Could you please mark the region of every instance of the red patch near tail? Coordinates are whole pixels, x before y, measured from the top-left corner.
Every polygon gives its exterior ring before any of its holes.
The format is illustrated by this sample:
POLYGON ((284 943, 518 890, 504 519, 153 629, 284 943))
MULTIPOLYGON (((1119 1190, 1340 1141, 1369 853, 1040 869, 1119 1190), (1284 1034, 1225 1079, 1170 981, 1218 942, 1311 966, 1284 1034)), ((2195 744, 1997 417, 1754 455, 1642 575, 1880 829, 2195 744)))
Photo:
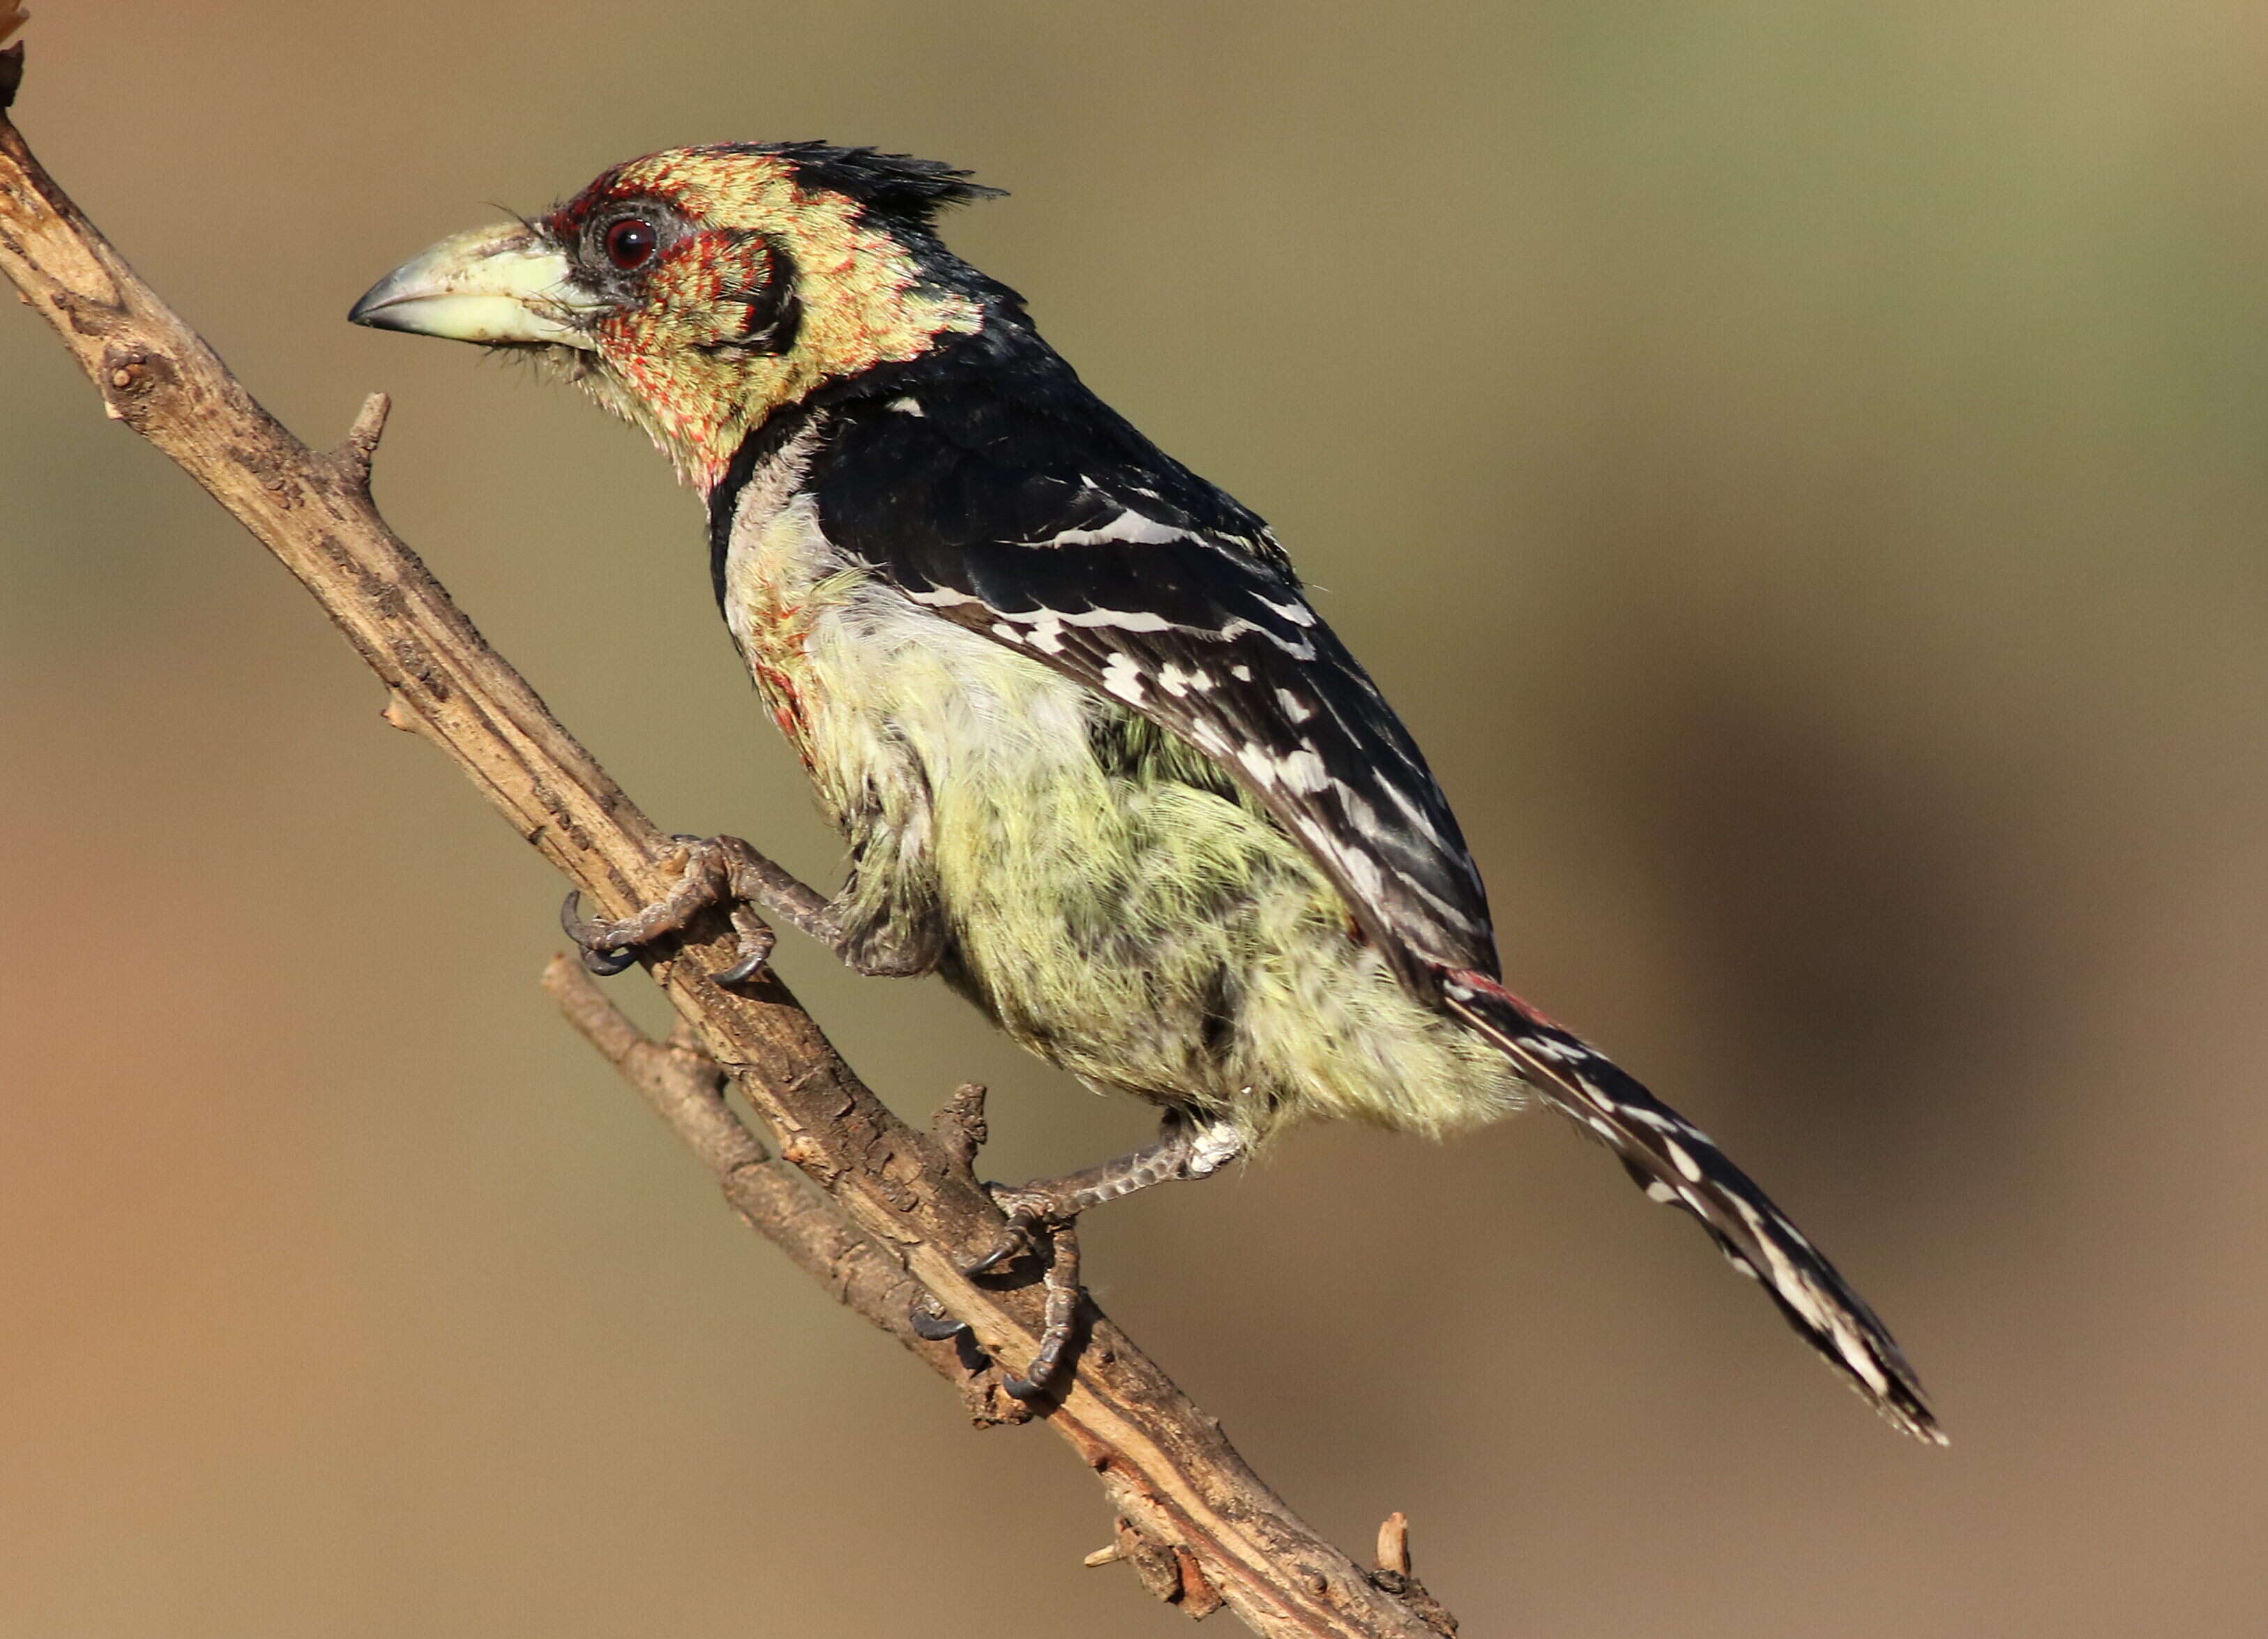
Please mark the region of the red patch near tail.
POLYGON ((1536 1024, 1571 1035, 1574 1033, 1540 1009, 1511 992, 1498 981, 1476 970, 1444 970, 1444 978, 1494 996, 1536 1024))

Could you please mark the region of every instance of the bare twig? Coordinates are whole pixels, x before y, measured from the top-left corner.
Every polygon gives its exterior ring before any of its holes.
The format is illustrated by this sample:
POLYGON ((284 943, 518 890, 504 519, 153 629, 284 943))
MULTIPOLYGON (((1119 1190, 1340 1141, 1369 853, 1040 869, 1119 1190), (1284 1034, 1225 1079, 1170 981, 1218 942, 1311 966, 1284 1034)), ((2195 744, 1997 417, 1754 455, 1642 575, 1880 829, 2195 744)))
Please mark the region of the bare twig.
POLYGON ((1377 1569, 1408 1577, 1411 1569, 1408 1518, 1405 1514, 1397 1510, 1388 1515, 1381 1526, 1378 1536, 1377 1554, 1377 1569))
POLYGON ((771 1240, 842 1303, 913 1351, 959 1386, 972 1420, 982 1425, 1026 1421, 1033 1415, 1027 1405, 1005 1393, 981 1358, 964 1360, 955 1342, 924 1340, 910 1326, 911 1307, 923 1290, 891 1249, 856 1227, 789 1162, 772 1158, 733 1112, 724 1096, 728 1077, 712 1058, 688 1042, 654 1043, 606 996, 577 960, 562 954, 548 965, 541 982, 570 1022, 637 1089, 717 1180, 725 1199, 747 1224, 771 1240))
POLYGON ((1377 1545, 1377 1568, 1372 1574, 1372 1581, 1399 1596, 1416 1612, 1443 1633, 1454 1632, 1457 1625, 1444 1606, 1432 1596, 1412 1572, 1409 1522, 1405 1514, 1396 1510, 1380 1525, 1377 1545))
MULTIPOLYGON (((100 393, 107 410, 167 453, 248 527, 306 586, 388 689, 387 721, 418 731, 446 751, 512 826, 609 915, 620 916, 663 892, 671 845, 477 632, 373 507, 367 481, 387 404, 374 394, 338 451, 313 452, 259 407, 205 344, 144 286, 34 159, 4 113, 21 75, 21 46, 0 53, 0 268, 55 328, 100 393)), ((934 1293, 992 1358, 1030 1359, 1042 1325, 1039 1291, 975 1285, 959 1266, 993 1240, 1000 1220, 966 1165, 976 1136, 973 1101, 958 1099, 937 1143, 909 1129, 874 1099, 776 977, 728 993, 711 980, 736 959, 730 926, 716 916, 646 960, 687 1026, 667 1047, 646 1040, 577 975, 554 966, 547 982, 579 1028, 644 1092, 719 1179, 734 1206, 847 1304, 892 1334, 989 1415, 993 1403, 981 1359, 912 1336, 903 1312, 918 1286, 934 1293), (773 1161, 723 1103, 724 1073, 780 1141, 773 1161)), ((1176 1385, 1098 1312, 1073 1375, 1043 1417, 1097 1474, 1120 1521, 1120 1551, 1153 1591, 1196 1616, 1224 1604, 1270 1639, 1429 1639, 1453 1626, 1429 1599, 1408 1598, 1393 1571, 1366 1573, 1291 1512, 1176 1385)))

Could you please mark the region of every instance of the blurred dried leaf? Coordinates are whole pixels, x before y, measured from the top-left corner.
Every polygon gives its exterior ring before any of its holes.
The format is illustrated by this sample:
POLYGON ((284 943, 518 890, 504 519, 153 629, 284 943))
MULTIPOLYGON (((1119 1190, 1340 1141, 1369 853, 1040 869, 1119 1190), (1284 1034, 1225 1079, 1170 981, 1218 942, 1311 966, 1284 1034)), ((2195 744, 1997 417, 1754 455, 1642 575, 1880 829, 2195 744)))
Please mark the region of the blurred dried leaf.
POLYGON ((0 0, 0 46, 4 46, 28 18, 29 13, 24 10, 20 0, 0 0))

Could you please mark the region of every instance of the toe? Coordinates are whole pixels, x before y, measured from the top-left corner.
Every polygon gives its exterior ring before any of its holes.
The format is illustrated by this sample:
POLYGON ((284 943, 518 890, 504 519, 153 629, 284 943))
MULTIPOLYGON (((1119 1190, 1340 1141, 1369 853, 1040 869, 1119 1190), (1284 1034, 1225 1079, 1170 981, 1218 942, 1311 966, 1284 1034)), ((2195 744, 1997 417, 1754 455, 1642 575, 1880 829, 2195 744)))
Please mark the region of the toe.
POLYGON ((715 975, 715 981, 723 986, 734 986, 747 981, 763 967, 769 952, 755 952, 745 955, 730 967, 715 975))
POLYGON ((916 1335, 927 1341, 937 1341, 951 1339, 968 1330, 967 1324, 946 1312, 934 1297, 924 1293, 911 1304, 909 1314, 909 1324, 916 1335))
POLYGON ((560 922, 563 930, 576 944, 583 966, 596 976, 610 976, 622 973, 637 960, 633 949, 608 949, 611 924, 581 918, 578 892, 571 891, 561 905, 560 922))
POLYGON ((1012 1218, 988 1250, 962 1266, 962 1273, 973 1276, 986 1274, 1028 1250, 1030 1244, 1029 1228, 1020 1221, 1012 1218))

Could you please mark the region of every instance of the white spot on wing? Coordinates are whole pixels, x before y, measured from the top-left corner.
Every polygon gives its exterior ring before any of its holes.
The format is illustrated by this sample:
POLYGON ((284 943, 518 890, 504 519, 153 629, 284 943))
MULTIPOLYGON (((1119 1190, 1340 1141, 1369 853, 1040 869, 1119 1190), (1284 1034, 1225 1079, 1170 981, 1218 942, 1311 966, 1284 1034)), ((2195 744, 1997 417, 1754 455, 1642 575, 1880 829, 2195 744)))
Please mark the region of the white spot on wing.
POLYGON ((1304 747, 1285 757, 1279 765, 1282 782, 1288 789, 1303 793, 1312 793, 1322 790, 1331 781, 1322 760, 1312 748, 1304 747))
POLYGON ((1382 877, 1377 863, 1366 853, 1343 848, 1334 849, 1334 855, 1354 892, 1363 900, 1374 902, 1381 896, 1382 877))
MULTIPOLYGON (((1030 611, 992 611, 999 620, 1045 626, 1057 632, 1063 625, 1132 631, 1157 631, 1169 629, 1171 623, 1153 612, 1100 609, 1072 613, 1042 608, 1030 611)), ((943 590, 911 595, 918 601, 934 604, 959 604, 976 602, 976 599, 960 592, 943 590)))
POLYGON ((1450 901, 1434 893, 1416 878, 1404 874, 1401 878, 1403 887, 1431 907, 1447 922, 1460 928, 1480 931, 1485 927, 1450 901))
POLYGON ((1348 820, 1358 832, 1373 842, 1388 842, 1389 838, 1373 807, 1354 790, 1341 783, 1337 787, 1341 805, 1348 820))
POLYGON ((1396 783, 1387 782, 1387 789, 1396 805, 1413 826, 1436 844, 1446 846, 1446 842, 1433 821, 1416 801, 1396 783))
POLYGON ((1253 621, 1239 618, 1227 622, 1215 636, 1222 642, 1230 642, 1248 633, 1256 633, 1267 638, 1296 659, 1312 662, 1317 656, 1312 643, 1303 639, 1288 639, 1253 621))
MULTIPOLYGON (((1263 746, 1248 743, 1238 747, 1236 758, 1255 779, 1264 785, 1280 787, 1298 793, 1312 794, 1333 783, 1323 761, 1312 747, 1305 746, 1278 758, 1263 746)), ((1333 835, 1329 840, 1335 850, 1344 851, 1344 839, 1333 835)))
POLYGON ((1106 628, 1131 631, 1160 631, 1168 629, 1172 624, 1162 616, 1152 611, 1120 611, 1097 609, 1079 613, 1064 613, 1058 616, 1064 623, 1077 627, 1106 628))
POLYGON ((1281 604, 1260 596, 1256 600, 1295 626, 1310 627, 1315 624, 1316 618, 1312 612, 1299 603, 1281 604))
POLYGON ((1123 510, 1118 516, 1095 529, 1072 529, 1061 532, 1042 545, 1065 547, 1116 541, 1142 544, 1160 544, 1186 538, 1186 532, 1162 524, 1129 510, 1123 510))
POLYGON ((1143 703, 1145 680, 1139 670, 1131 658, 1122 653, 1113 653, 1107 661, 1101 680, 1107 692, 1138 706, 1143 703))
POLYGON ((902 396, 888 402, 886 408, 895 412, 922 417, 925 413, 917 401, 909 396, 902 396))

